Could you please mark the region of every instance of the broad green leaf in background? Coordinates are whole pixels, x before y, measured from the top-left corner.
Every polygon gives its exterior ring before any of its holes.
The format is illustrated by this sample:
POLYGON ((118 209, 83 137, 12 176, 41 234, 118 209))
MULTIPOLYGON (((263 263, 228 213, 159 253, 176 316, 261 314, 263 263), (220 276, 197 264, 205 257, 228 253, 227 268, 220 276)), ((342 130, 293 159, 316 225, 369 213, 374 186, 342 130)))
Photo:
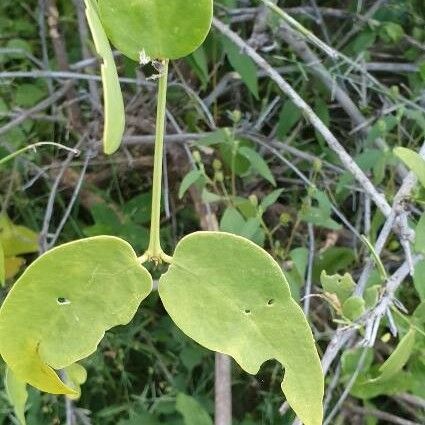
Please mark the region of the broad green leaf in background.
POLYGON ((257 172, 264 178, 270 182, 273 186, 277 186, 275 180, 266 161, 265 161, 261 155, 260 155, 254 150, 250 148, 243 146, 239 148, 239 153, 245 157, 250 163, 253 169, 257 172))
POLYGON ((415 241, 414 246, 416 251, 419 253, 425 254, 425 213, 421 215, 421 216, 415 230, 415 241))
POLYGON ((176 400, 176 410, 183 416, 185 425, 213 425, 212 419, 202 406, 197 400, 192 397, 182 393, 178 393, 176 400))
POLYGON ((324 382, 320 361, 308 323, 299 305, 292 299, 288 285, 281 268, 268 253, 248 240, 234 235, 217 232, 197 232, 182 239, 177 246, 170 269, 160 279, 159 294, 168 313, 180 329, 197 342, 211 350, 231 355, 243 369, 254 375, 267 359, 279 360, 286 369, 282 389, 289 403, 305 425, 321 425, 323 412, 322 403, 324 382))
POLYGON ((23 381, 19 380, 15 375, 10 368, 6 368, 5 379, 5 386, 8 398, 11 405, 13 406, 15 414, 21 425, 26 425, 25 414, 25 407, 28 397, 27 388, 27 384, 23 381))
POLYGON ((5 259, 3 247, 1 241, 0 242, 0 286, 3 286, 5 283, 6 278, 5 259))
POLYGON ((95 0, 85 0, 87 18, 97 52, 102 59, 101 69, 104 97, 104 125, 103 142, 104 152, 109 155, 117 151, 121 143, 124 132, 125 124, 125 115, 123 98, 120 86, 116 67, 111 48, 99 17, 98 12, 97 5, 95 0))
POLYGON ((410 357, 415 343, 416 332, 414 329, 410 329, 404 337, 400 341, 396 348, 388 358, 381 366, 379 369, 381 375, 376 379, 383 381, 385 381, 391 378, 403 369, 410 357))
POLYGON ((394 149, 394 154, 405 163, 405 164, 416 176, 423 187, 425 187, 425 159, 420 155, 413 150, 401 147, 399 147, 394 149))
POLYGON ((43 391, 58 394, 77 394, 60 380, 54 369, 63 369, 93 353, 107 330, 115 326, 128 323, 135 314, 140 303, 150 292, 152 287, 152 278, 144 267, 140 265, 136 254, 128 243, 115 237, 102 236, 73 242, 60 246, 46 253, 29 266, 10 291, 0 310, 0 354, 18 378, 43 391))
POLYGON ((212 18, 213 0, 134 0, 130 1, 100 0, 98 2, 102 23, 109 38, 117 49, 130 58, 138 62, 143 55, 153 59, 177 59, 193 53, 204 41, 210 29, 212 18))
POLYGON ((224 49, 226 53, 228 59, 231 65, 235 70, 241 77, 243 81, 256 99, 259 99, 258 82, 257 68, 254 63, 252 59, 247 55, 240 51, 240 48, 227 38, 222 36, 221 41, 224 49))
POLYGON ((69 394, 68 397, 75 400, 79 399, 81 395, 81 386, 86 382, 87 378, 87 372, 85 368, 81 365, 76 363, 70 365, 63 369, 65 376, 65 381, 67 385, 75 390, 76 394, 69 394))

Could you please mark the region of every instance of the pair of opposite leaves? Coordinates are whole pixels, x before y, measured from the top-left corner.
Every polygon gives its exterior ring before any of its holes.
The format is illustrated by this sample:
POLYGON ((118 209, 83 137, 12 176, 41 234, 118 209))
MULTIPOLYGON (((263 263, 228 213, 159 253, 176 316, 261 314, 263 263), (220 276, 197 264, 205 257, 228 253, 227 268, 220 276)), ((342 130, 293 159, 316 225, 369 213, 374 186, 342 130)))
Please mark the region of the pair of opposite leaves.
MULTIPOLYGON (((265 360, 276 359, 286 367, 282 388, 291 406, 306 425, 320 425, 322 419, 323 375, 311 331, 301 309, 291 297, 288 284, 279 265, 263 250, 246 239, 229 234, 213 232, 197 232, 186 237, 178 244, 169 271, 160 278, 159 291, 163 304, 173 320, 188 336, 207 348, 231 355, 247 372, 256 373, 265 360)), ((131 320, 141 302, 152 291, 152 279, 128 243, 118 238, 103 236, 65 244, 45 254, 34 262, 15 284, 0 310, 0 353, 17 378, 47 392, 72 395, 73 391, 60 380, 54 369, 62 369, 86 357, 95 351, 106 330, 131 320)), ((210 27, 212 16, 212 0, 139 0, 117 2, 113 0, 86 0, 87 16, 98 53, 103 59, 102 72, 105 94, 105 152, 112 153, 119 147, 124 127, 123 103, 114 60, 104 28, 112 42, 126 55, 137 61, 140 53, 158 59, 174 59, 191 53, 202 43, 210 27)))

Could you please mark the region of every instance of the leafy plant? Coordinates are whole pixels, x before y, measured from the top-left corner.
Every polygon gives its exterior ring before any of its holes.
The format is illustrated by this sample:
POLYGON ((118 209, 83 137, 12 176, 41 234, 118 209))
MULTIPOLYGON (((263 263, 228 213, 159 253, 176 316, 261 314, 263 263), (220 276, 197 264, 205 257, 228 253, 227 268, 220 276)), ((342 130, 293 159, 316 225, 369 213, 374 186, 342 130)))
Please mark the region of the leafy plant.
MULTIPOLYGON (((75 363, 93 353, 107 330, 130 321, 141 303, 152 291, 152 278, 142 263, 169 264, 168 271, 160 277, 159 294, 166 310, 179 328, 198 343, 209 349, 229 354, 249 373, 256 373, 267 359, 277 359, 285 368, 282 389, 290 405, 306 425, 320 425, 322 420, 323 376, 320 361, 309 325, 301 309, 291 296, 288 284, 279 264, 263 249, 244 238, 222 232, 196 232, 179 241, 173 256, 167 255, 162 249, 160 235, 161 189, 168 69, 170 59, 176 59, 194 52, 203 42, 210 28, 212 16, 212 0, 189 2, 185 0, 139 0, 131 2, 118 2, 111 0, 86 0, 86 12, 97 50, 103 61, 102 70, 105 98, 105 119, 104 149, 109 155, 119 149, 124 127, 124 109, 115 66, 108 39, 129 58, 143 63, 152 61, 158 73, 157 116, 149 244, 145 253, 139 257, 125 240, 109 236, 97 236, 62 245, 44 254, 29 266, 10 291, 0 310, 0 352, 16 380, 50 393, 77 396, 85 375, 75 363), (66 379, 59 378, 58 371, 63 369, 66 379)), ((247 160, 250 166, 274 185, 275 181, 265 161, 250 147, 237 145, 236 154, 247 160)), ((333 228, 337 225, 328 219, 329 201, 322 195, 317 199, 321 208, 319 221, 333 228)), ((22 422, 22 404, 26 401, 20 386, 14 397, 17 415, 22 422)), ((263 200, 262 212, 281 194, 276 192, 263 200)), ((182 186, 181 194, 199 178, 195 173, 182 186)), ((189 400, 179 397, 178 404, 187 404, 189 400)), ((317 222, 313 216, 304 219, 317 222)), ((234 57, 230 47, 227 54, 234 57)))

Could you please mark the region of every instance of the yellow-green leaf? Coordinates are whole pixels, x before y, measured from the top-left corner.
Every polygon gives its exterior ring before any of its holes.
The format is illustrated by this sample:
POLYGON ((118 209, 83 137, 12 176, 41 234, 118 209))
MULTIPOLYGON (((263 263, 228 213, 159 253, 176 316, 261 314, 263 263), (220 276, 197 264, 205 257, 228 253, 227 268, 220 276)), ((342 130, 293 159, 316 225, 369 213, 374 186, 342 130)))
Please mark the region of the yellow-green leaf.
POLYGON ((107 330, 115 326, 128 323, 135 314, 140 303, 150 292, 152 287, 152 278, 144 267, 140 265, 136 254, 128 243, 118 238, 107 236, 98 236, 69 243, 58 247, 46 253, 29 266, 10 291, 0 310, 0 354, 18 378, 43 391, 58 394, 76 394, 77 392, 62 382, 54 370, 63 369, 93 353, 107 330))
POLYGON ((5 379, 5 386, 8 398, 11 405, 13 406, 15 414, 21 425, 26 425, 25 414, 25 407, 28 396, 27 389, 27 384, 23 381, 17 378, 10 368, 6 368, 5 379))
POLYGON ((68 395, 68 397, 75 400, 80 398, 81 394, 81 386, 86 382, 87 378, 87 372, 85 368, 81 365, 77 363, 75 363, 65 368, 64 367, 65 380, 69 387, 73 388, 76 392, 76 395, 72 394, 68 395))
POLYGON ((1 241, 0 243, 0 285, 3 286, 4 286, 6 278, 5 259, 3 247, 1 241))
POLYGON ((3 214, 0 217, 0 243, 2 244, 5 257, 11 257, 24 254, 34 253, 38 251, 38 234, 25 226, 16 225, 11 221, 7 215, 3 214))
POLYGON ((323 374, 312 334, 307 321, 299 305, 292 299, 288 285, 281 268, 267 252, 245 238, 221 232, 197 232, 183 238, 178 244, 169 271, 160 278, 159 294, 168 313, 180 329, 197 342, 209 349, 232 356, 245 371, 256 374, 261 366, 267 359, 276 359, 286 368, 282 389, 289 403, 305 425, 322 425, 323 374))
POLYGON ((86 10, 86 14, 97 52, 102 59, 101 71, 104 95, 104 127, 103 140, 104 152, 109 155, 117 151, 121 143, 124 132, 125 124, 125 117, 124 104, 116 67, 112 51, 98 14, 98 8, 95 0, 85 0, 86 10))
POLYGON ((394 154, 405 163, 405 164, 416 176, 423 187, 425 187, 425 159, 420 155, 414 151, 407 148, 399 147, 394 149, 394 154))
POLYGON ((353 279, 349 273, 345 273, 344 275, 334 274, 336 275, 328 275, 325 270, 323 270, 320 277, 321 284, 324 291, 336 295, 341 304, 342 305, 353 293, 355 286, 353 279))
POLYGON ((98 0, 102 23, 112 44, 124 54, 135 61, 140 61, 141 56, 157 59, 177 59, 193 53, 204 41, 210 29, 213 9, 213 0, 136 0, 128 1, 106 0, 98 0))
POLYGON ((5 276, 6 280, 14 278, 19 272, 22 267, 25 263, 24 259, 20 257, 9 257, 5 258, 5 276))

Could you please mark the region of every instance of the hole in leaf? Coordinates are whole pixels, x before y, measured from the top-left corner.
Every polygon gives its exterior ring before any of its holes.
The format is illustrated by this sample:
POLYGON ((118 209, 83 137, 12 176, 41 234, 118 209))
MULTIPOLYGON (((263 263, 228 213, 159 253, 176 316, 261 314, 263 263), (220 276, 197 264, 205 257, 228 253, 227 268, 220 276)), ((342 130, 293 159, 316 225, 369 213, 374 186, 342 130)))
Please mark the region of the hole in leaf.
POLYGON ((245 309, 244 312, 246 314, 251 314, 251 310, 249 309, 245 309))
POLYGON ((268 306, 272 306, 274 303, 275 302, 274 299, 269 299, 267 303, 268 306))
POLYGON ((60 305, 68 305, 72 303, 67 299, 68 298, 63 297, 58 297, 57 299, 57 303, 60 305))

